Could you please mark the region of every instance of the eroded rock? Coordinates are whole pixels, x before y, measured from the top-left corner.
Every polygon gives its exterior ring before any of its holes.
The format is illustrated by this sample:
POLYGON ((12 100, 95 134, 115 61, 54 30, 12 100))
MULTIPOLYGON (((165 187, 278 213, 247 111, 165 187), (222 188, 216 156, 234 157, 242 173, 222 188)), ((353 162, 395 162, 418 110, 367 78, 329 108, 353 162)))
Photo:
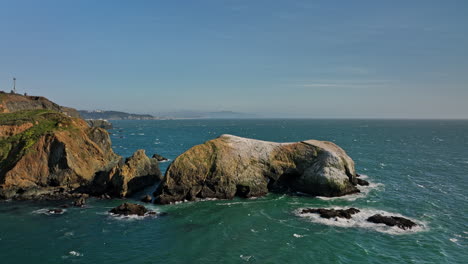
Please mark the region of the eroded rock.
POLYGON ((375 214, 367 219, 367 221, 374 223, 378 223, 376 224, 382 223, 388 226, 396 226, 404 230, 413 228, 413 227, 417 225, 417 224, 410 220, 402 217, 392 216, 384 216, 380 214, 375 214))
POLYGON ((125 203, 121 205, 110 210, 109 212, 118 215, 122 215, 126 216, 133 215, 143 216, 150 211, 143 206, 138 204, 129 203, 125 203))
POLYGON ((293 143, 276 143, 238 137, 230 135, 224 135, 218 138, 197 146, 193 147, 175 159, 168 169, 164 178, 155 193, 155 202, 163 204, 185 200, 195 200, 199 198, 208 198, 231 199, 235 196, 244 197, 262 196, 270 191, 281 192, 296 191, 312 195, 329 196, 339 196, 360 191, 353 185, 356 181, 354 163, 350 157, 339 147, 331 142, 312 140, 293 143))
POLYGON ((360 212, 361 211, 355 208, 343 209, 335 209, 315 208, 306 208, 308 209, 303 209, 300 214, 310 213, 314 213, 318 214, 323 218, 328 218, 326 219, 335 218, 344 218, 348 219, 352 218, 352 215, 360 212))

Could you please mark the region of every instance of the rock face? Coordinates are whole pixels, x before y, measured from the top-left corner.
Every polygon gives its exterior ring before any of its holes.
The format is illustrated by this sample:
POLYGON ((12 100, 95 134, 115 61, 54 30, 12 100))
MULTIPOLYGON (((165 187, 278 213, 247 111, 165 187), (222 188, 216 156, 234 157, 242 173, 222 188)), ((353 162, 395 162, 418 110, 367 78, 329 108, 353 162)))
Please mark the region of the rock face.
POLYGON ((308 209, 304 209, 300 212, 303 214, 308 213, 315 213, 319 214, 322 218, 328 218, 326 219, 335 218, 344 218, 349 219, 353 216, 352 215, 360 212, 361 211, 355 208, 343 209, 334 209, 314 208, 306 208, 308 209))
POLYGON ((10 113, 19 111, 30 110, 51 110, 57 112, 59 112, 71 117, 80 118, 80 115, 77 110, 72 108, 61 106, 51 101, 44 97, 38 96, 24 96, 19 94, 15 94, 0 92, 0 113, 10 113))
POLYGON ((113 128, 113 124, 106 120, 94 119, 87 119, 86 121, 89 125, 91 127, 96 127, 106 129, 111 129, 113 128))
POLYGON ((313 195, 330 196, 338 196, 360 191, 355 186, 356 182, 354 164, 351 158, 339 147, 333 143, 324 141, 310 140, 294 143, 276 143, 238 137, 230 135, 223 135, 218 138, 197 146, 193 147, 175 159, 168 169, 162 182, 155 193, 156 198, 155 202, 163 204, 184 200, 193 200, 197 198, 213 198, 230 199, 235 196, 244 197, 260 196, 264 195, 269 191, 297 191, 313 195))
POLYGON ((125 160, 125 162, 114 168, 110 172, 108 176, 108 180, 111 187, 109 193, 115 196, 122 197, 128 196, 136 191, 141 190, 143 186, 149 186, 162 179, 162 175, 159 169, 159 164, 157 160, 150 158, 146 155, 144 150, 137 150, 133 155, 125 160))
POLYGON ((144 206, 136 204, 130 203, 125 203, 121 205, 110 210, 109 212, 113 214, 128 216, 129 215, 134 215, 143 216, 150 211, 144 207, 144 206))
POLYGON ((143 151, 137 151, 133 157, 124 162, 121 157, 117 155, 112 151, 110 138, 107 132, 100 128, 90 128, 85 121, 79 118, 73 118, 61 113, 50 110, 29 110, 16 112, 0 114, 0 127, 2 131, 0 135, 0 199, 12 199, 69 198, 78 193, 86 193, 97 195, 108 193, 118 196, 126 196, 137 190, 155 183, 160 176, 160 172, 157 163, 145 156, 143 151))
POLYGON ((409 229, 410 229, 415 226, 416 226, 416 223, 408 219, 402 217, 390 216, 384 216, 380 214, 377 214, 372 216, 367 219, 368 222, 377 223, 382 223, 388 226, 396 226, 404 230, 409 229))

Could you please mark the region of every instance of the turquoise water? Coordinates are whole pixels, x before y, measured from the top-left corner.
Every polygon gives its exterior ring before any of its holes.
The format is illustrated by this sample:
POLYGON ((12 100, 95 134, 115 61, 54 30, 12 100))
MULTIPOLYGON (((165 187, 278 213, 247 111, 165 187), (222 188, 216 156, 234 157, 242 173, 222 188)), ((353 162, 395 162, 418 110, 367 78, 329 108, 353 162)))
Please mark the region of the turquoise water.
MULTIPOLYGON (((0 263, 314 263, 468 263, 468 190, 468 121, 290 120, 168 120, 164 121, 116 121, 111 137, 117 154, 128 156, 141 147, 149 154, 157 153, 172 159, 190 147, 225 133, 272 141, 297 141, 307 139, 329 140, 339 144, 355 160, 358 173, 366 174, 373 187, 362 190, 364 194, 335 199, 329 199, 272 194, 256 199, 225 201, 218 200, 162 206, 150 205, 152 209, 169 213, 166 217, 137 219, 114 218, 106 213, 109 209, 120 204, 124 200, 88 200, 88 208, 69 208, 63 215, 48 215, 41 213, 41 209, 57 206, 64 202, 0 202, 0 263), (417 221, 420 225, 415 231, 402 233, 397 230, 354 222, 337 222, 297 216, 294 211, 303 207, 350 207, 356 207, 367 213, 381 211, 399 214, 417 221)), ((161 167, 164 171, 169 163, 161 163, 161 167)))

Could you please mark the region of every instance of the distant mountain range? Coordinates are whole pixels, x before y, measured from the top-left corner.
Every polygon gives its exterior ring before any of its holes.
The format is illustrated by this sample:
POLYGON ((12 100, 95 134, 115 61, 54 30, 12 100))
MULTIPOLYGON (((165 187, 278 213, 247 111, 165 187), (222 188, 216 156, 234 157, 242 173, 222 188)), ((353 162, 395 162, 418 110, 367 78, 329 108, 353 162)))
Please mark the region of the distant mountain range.
POLYGON ((79 114, 85 119, 94 119, 117 120, 145 120, 168 119, 239 119, 254 118, 258 116, 252 114, 229 111, 205 112, 190 111, 186 111, 170 112, 161 113, 155 116, 147 114, 136 114, 117 111, 107 111, 97 110, 91 111, 83 110, 79 110, 79 114))

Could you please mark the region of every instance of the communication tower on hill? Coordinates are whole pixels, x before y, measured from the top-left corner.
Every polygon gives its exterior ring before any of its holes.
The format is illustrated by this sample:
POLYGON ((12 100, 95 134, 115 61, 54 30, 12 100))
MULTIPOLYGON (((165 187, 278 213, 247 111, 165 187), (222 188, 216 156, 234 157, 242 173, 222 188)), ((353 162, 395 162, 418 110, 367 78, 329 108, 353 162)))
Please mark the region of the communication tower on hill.
POLYGON ((16 79, 17 78, 13 77, 13 92, 16 93, 16 79))

